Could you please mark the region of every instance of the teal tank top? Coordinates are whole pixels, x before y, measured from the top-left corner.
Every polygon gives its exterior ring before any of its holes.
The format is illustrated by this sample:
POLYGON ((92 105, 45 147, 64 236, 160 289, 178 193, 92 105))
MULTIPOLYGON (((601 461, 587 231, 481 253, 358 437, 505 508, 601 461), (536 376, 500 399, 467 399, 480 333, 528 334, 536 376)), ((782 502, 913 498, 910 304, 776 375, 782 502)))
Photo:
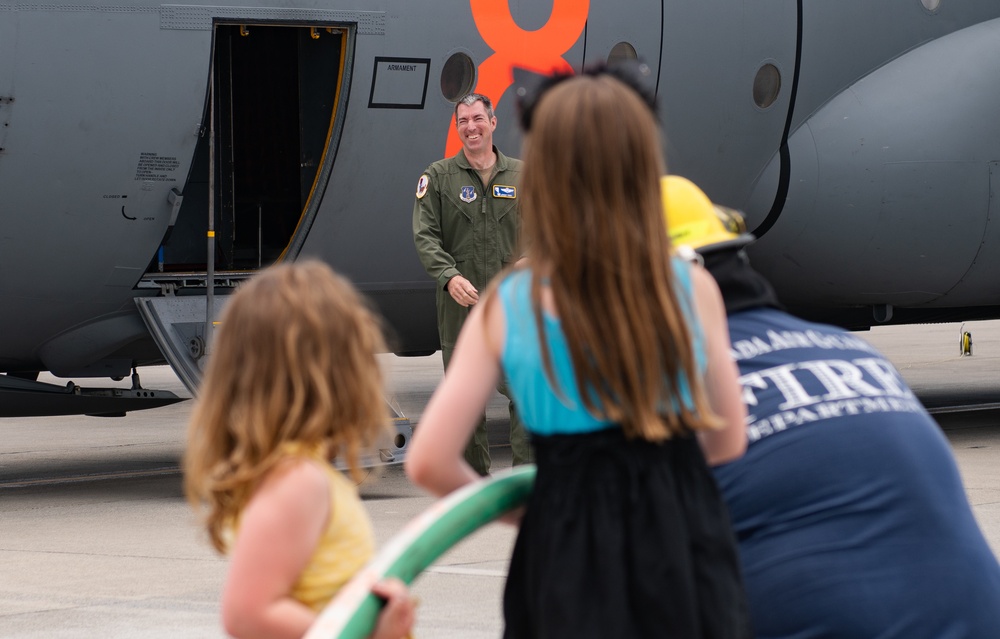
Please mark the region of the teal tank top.
MULTIPOLYGON (((525 269, 509 273, 497 288, 506 322, 505 342, 501 358, 502 367, 519 413, 527 429, 536 435, 580 434, 615 427, 616 423, 596 418, 587 411, 580 396, 567 343, 558 318, 542 312, 552 360, 553 373, 558 383, 559 392, 553 388, 546 375, 530 295, 532 271, 525 269)), ((675 258, 672 263, 678 287, 678 296, 694 337, 694 353, 699 373, 706 367, 702 331, 693 308, 689 264, 675 258)), ((693 406, 687 380, 682 377, 680 385, 684 406, 693 406)))

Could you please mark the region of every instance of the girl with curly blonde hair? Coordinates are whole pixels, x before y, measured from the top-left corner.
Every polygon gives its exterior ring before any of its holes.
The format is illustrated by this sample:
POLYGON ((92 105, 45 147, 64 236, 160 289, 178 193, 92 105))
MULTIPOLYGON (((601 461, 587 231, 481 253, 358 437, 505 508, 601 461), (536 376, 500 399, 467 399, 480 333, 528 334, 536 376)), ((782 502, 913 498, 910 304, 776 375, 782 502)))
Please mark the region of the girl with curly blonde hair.
MULTIPOLYGON (((359 451, 373 442, 388 422, 376 352, 385 351, 379 324, 351 284, 318 260, 275 266, 264 270, 232 295, 225 309, 190 425, 184 463, 186 496, 196 509, 204 511, 206 528, 214 548, 232 558, 222 597, 223 625, 235 637, 301 637, 330 599, 373 556, 374 542, 370 521, 353 484, 330 464, 335 457, 341 459, 357 479, 359 451)), ((372 637, 391 638, 406 636, 413 622, 413 603, 401 581, 379 583, 374 591, 389 600, 372 637)))

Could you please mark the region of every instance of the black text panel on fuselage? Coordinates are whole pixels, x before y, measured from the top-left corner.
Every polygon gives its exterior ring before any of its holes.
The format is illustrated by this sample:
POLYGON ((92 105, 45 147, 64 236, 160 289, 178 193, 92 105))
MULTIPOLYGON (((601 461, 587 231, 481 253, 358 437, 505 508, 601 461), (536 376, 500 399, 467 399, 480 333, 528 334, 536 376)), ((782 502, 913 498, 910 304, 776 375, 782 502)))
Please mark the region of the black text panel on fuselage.
POLYGON ((633 52, 650 66, 661 101, 669 169, 699 182, 715 201, 746 210, 752 227, 765 232, 751 253, 787 302, 797 307, 858 311, 871 322, 872 307, 928 309, 960 318, 971 307, 1000 307, 1000 244, 996 191, 1000 136, 1000 6, 991 0, 847 2, 682 3, 476 0, 449 4, 406 1, 310 3, 308 7, 128 4, 22 4, 0 0, 0 300, 0 371, 51 370, 60 375, 119 376, 130 367, 164 360, 136 310, 135 297, 203 295, 210 190, 216 231, 214 258, 224 288, 276 259, 320 257, 351 278, 378 303, 392 328, 397 352, 428 352, 437 347, 433 289, 412 248, 410 216, 416 179, 426 165, 448 153, 453 103, 442 92, 479 87, 497 102, 499 148, 515 156, 520 150, 508 70, 515 65, 541 71, 633 52))

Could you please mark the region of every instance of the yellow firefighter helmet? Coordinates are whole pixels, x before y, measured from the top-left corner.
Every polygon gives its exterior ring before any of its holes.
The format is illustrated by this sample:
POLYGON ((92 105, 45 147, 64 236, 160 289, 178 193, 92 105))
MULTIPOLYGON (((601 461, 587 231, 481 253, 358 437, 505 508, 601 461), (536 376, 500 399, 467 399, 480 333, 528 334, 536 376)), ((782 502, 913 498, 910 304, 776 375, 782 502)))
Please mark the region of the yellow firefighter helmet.
POLYGON ((743 246, 753 241, 753 236, 747 232, 743 216, 737 211, 713 204, 705 193, 688 179, 675 175, 661 177, 661 197, 668 232, 672 243, 677 247, 686 246, 698 251, 712 251, 723 248, 743 246))

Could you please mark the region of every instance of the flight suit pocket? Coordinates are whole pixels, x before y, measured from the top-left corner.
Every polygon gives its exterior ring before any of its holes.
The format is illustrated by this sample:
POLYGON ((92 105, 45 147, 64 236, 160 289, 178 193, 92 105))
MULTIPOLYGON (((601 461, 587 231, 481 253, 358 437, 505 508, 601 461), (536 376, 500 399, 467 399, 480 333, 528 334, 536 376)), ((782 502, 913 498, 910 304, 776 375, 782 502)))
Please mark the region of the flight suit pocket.
POLYGON ((516 201, 512 199, 504 202, 504 206, 500 207, 497 211, 496 217, 497 221, 501 221, 507 216, 513 214, 517 206, 516 201))
POLYGON ((454 193, 444 193, 447 204, 447 208, 457 212, 461 215, 461 219, 465 222, 472 222, 475 213, 478 209, 480 204, 478 193, 475 200, 467 202, 461 200, 458 194, 454 193))

